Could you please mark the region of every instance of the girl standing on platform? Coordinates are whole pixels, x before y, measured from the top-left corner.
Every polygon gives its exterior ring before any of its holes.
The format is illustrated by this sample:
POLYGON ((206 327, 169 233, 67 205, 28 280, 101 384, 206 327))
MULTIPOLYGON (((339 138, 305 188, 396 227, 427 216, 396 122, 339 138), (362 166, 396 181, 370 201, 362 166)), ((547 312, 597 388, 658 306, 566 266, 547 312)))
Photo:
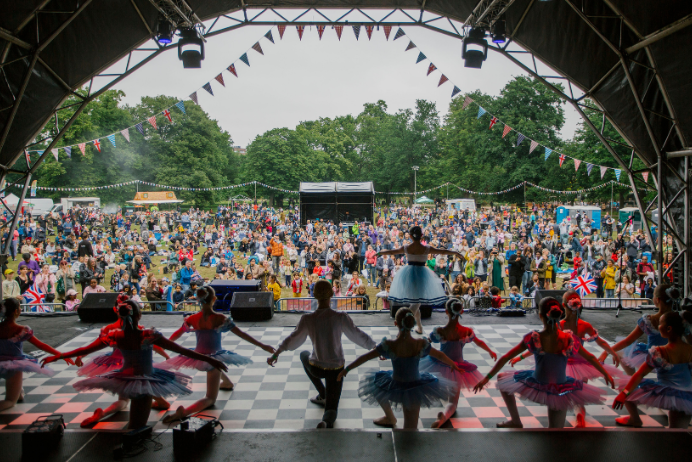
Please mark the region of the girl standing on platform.
MULTIPOLYGON (((181 327, 170 337, 170 341, 175 341, 187 332, 194 332, 197 340, 196 352, 216 359, 227 365, 233 365, 238 366, 252 363, 251 359, 222 348, 222 333, 230 331, 242 339, 270 353, 274 353, 274 348, 258 341, 241 330, 236 326, 231 318, 214 312, 213 307, 217 299, 213 287, 206 286, 198 289, 195 296, 201 305, 201 311, 186 318, 181 327)), ((178 356, 156 366, 165 369, 173 369, 188 368, 207 372, 207 392, 205 397, 186 408, 181 406, 176 409, 175 413, 168 415, 163 419, 163 423, 167 424, 199 412, 213 405, 216 401, 220 388, 226 390, 233 390, 234 385, 227 375, 203 361, 184 356, 178 356)))
MULTIPOLYGON (((138 324, 141 317, 141 309, 138 303, 129 300, 119 307, 119 314, 123 321, 123 328, 108 333, 107 340, 122 352, 124 361, 121 369, 81 380, 72 385, 78 391, 85 391, 99 389, 131 399, 131 405, 128 429, 139 429, 147 424, 152 405, 152 397, 161 397, 192 394, 191 390, 188 386, 191 380, 189 376, 152 367, 152 346, 156 345, 194 359, 207 362, 214 368, 226 371, 226 366, 218 360, 184 348, 166 339, 154 329, 140 330, 138 324)), ((41 363, 47 364, 62 358, 85 355, 102 349, 106 344, 92 345, 46 358, 41 363)))
MULTIPOLYGON (((474 389, 476 393, 482 390, 489 381, 508 361, 527 350, 533 353, 536 365, 535 369, 516 372, 503 372, 498 375, 497 386, 501 393, 510 414, 510 421, 496 424, 498 428, 523 428, 517 407, 515 393, 523 398, 548 407, 549 428, 564 428, 567 409, 588 404, 600 404, 603 400, 603 391, 566 375, 567 358, 574 353, 574 337, 570 331, 560 331, 558 322, 563 313, 557 300, 551 296, 542 299, 539 305, 539 316, 544 325, 543 331, 531 331, 525 335, 522 342, 513 348, 498 361, 485 378, 478 383, 474 389)), ((614 386, 612 378, 594 356, 580 347, 577 352, 602 373, 607 384, 614 386)))
POLYGON ((374 420, 375 425, 394 427, 397 421, 391 406, 403 408, 405 429, 417 429, 420 407, 441 406, 441 402, 454 394, 457 384, 444 378, 439 378, 427 372, 419 372, 419 360, 430 355, 460 374, 463 370, 453 361, 443 353, 431 347, 430 342, 426 339, 416 339, 410 334, 416 323, 413 313, 408 308, 401 308, 396 312, 395 324, 399 329, 399 336, 394 340, 384 339, 375 349, 359 357, 339 374, 337 380, 341 381, 351 370, 370 360, 381 356, 392 360, 393 371, 366 372, 360 381, 359 394, 362 400, 371 404, 379 403, 385 413, 384 417, 374 420))
POLYGON ((439 277, 435 273, 425 266, 428 255, 452 255, 464 260, 463 255, 458 252, 444 249, 440 249, 426 245, 421 244, 422 230, 420 226, 414 226, 410 229, 409 234, 413 242, 409 245, 394 249, 378 252, 376 256, 385 255, 391 255, 406 254, 408 264, 397 272, 392 283, 389 300, 399 304, 410 304, 409 308, 414 315, 417 326, 416 332, 423 335, 423 329, 421 321, 420 306, 424 304, 429 305, 441 305, 448 299, 439 277))
MULTIPOLYGON (((0 302, 0 378, 5 379, 6 392, 4 400, 0 400, 0 411, 11 408, 24 399, 24 392, 22 387, 24 371, 51 376, 55 374, 53 370, 40 367, 36 359, 23 353, 23 342, 27 341, 42 350, 52 354, 60 354, 57 350, 42 342, 33 335, 33 331, 30 327, 17 324, 16 320, 21 314, 20 302, 14 298, 9 298, 0 302)), ((74 365, 74 361, 66 360, 69 365, 74 365)))
POLYGON ((624 390, 614 399, 613 408, 620 409, 624 405, 630 415, 617 418, 616 423, 624 426, 641 427, 642 423, 637 408, 637 404, 669 410, 669 428, 678 428, 687 429, 692 418, 692 346, 682 341, 685 330, 681 316, 675 312, 667 312, 658 319, 658 330, 661 336, 669 342, 663 346, 653 346, 646 355, 646 361, 631 378, 624 390), (649 372, 656 370, 657 380, 643 379, 649 372))
POLYGON ((470 389, 484 377, 478 372, 477 366, 463 359, 463 349, 466 344, 473 342, 480 348, 489 353, 493 360, 497 360, 497 354, 488 347, 485 342, 476 337, 473 330, 460 324, 459 320, 463 311, 463 303, 451 297, 446 304, 446 313, 448 317, 447 326, 435 328, 430 336, 431 343, 441 343, 440 351, 448 356, 460 368, 459 372, 439 361, 432 356, 427 356, 420 361, 420 371, 433 373, 437 376, 450 380, 456 384, 456 388, 449 398, 449 403, 444 412, 438 413, 438 420, 432 424, 432 428, 440 428, 456 411, 460 394, 462 388, 470 389))

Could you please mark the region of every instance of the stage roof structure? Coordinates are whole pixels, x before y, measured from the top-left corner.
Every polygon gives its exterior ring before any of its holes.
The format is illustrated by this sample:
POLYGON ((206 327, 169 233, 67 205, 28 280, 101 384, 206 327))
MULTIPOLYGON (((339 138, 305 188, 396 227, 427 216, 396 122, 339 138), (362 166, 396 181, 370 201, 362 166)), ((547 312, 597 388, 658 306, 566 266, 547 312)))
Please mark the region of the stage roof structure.
POLYGON ((60 137, 90 101, 168 49, 176 49, 175 43, 161 47, 151 43, 160 14, 179 25, 203 24, 206 38, 249 25, 357 25, 423 27, 461 40, 472 27, 491 28, 499 18, 505 18, 508 43, 501 45, 490 44, 489 50, 503 56, 548 86, 579 112, 616 161, 634 189, 635 202, 642 212, 655 206, 663 210, 662 225, 673 236, 687 275, 684 292, 689 293, 690 244, 689 157, 692 153, 692 106, 688 103, 692 94, 692 56, 687 49, 692 40, 692 3, 688 0, 551 0, 106 0, 0 0, 0 166, 4 177, 8 172, 19 174, 27 190, 31 177, 52 147, 60 147, 60 137), (584 108, 593 108, 623 136, 629 156, 617 153, 618 142, 604 138, 600 126, 585 118, 584 108), (657 200, 646 205, 641 192, 651 187, 640 180, 642 171, 653 172, 657 200), (21 161, 24 149, 39 141, 48 144, 42 156, 33 163, 21 161), (66 97, 73 95, 79 100, 74 118, 60 117, 66 97), (36 138, 48 122, 55 125, 52 135, 43 141, 36 138), (632 169, 635 155, 646 165, 644 171, 632 169), (76 93, 86 85, 86 94, 76 93), (118 70, 110 67, 119 62, 118 70))
POLYGON ((170 191, 159 191, 157 192, 137 192, 133 200, 126 201, 126 202, 138 205, 160 204, 179 203, 185 202, 182 200, 178 200, 174 192, 170 191))

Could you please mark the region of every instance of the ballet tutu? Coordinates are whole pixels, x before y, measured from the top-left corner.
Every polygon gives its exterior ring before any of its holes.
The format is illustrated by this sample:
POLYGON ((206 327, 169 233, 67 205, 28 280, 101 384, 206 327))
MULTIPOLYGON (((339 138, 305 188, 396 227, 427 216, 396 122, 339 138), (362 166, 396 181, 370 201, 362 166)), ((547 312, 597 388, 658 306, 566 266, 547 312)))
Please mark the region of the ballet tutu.
POLYGON ((400 269, 395 275, 389 293, 388 300, 395 303, 407 305, 416 303, 435 306, 444 304, 448 298, 444 291, 440 278, 427 267, 409 264, 400 269))
MULTIPOLYGON (((167 370, 178 370, 184 368, 191 369, 195 369, 199 371, 210 371, 215 368, 205 361, 197 360, 181 355, 179 355, 164 362, 156 364, 156 367, 167 370)), ((222 362, 227 365, 234 366, 240 366, 253 363, 252 359, 246 357, 227 350, 221 350, 209 355, 207 355, 222 362)))
POLYGON ((407 408, 418 406, 425 407, 434 407, 442 405, 442 401, 446 401, 454 393, 456 388, 453 382, 443 378, 439 378, 427 372, 420 373, 420 379, 413 381, 399 381, 393 379, 393 371, 369 371, 361 379, 358 394, 361 399, 370 404, 377 404, 388 401, 395 410, 400 406, 407 408))
POLYGON ((653 380, 647 379, 643 379, 637 388, 627 397, 627 401, 635 402, 649 407, 676 411, 684 413, 688 415, 692 415, 692 389, 680 389, 663 385, 653 380))
POLYGON ((133 376, 126 370, 113 371, 102 375, 86 378, 73 384, 73 388, 79 392, 86 392, 92 390, 102 390, 112 394, 126 397, 131 399, 145 396, 164 397, 192 394, 192 390, 188 386, 192 379, 186 375, 176 372, 153 368, 152 374, 148 375, 133 376))
POLYGON ((101 355, 87 361, 82 367, 78 369, 77 374, 78 376, 89 377, 100 375, 119 369, 123 367, 124 361, 122 354, 119 349, 115 348, 112 352, 101 355))
POLYGON ((647 344, 643 343, 634 343, 622 350, 621 362, 630 367, 636 370, 643 364, 645 363, 648 352, 647 344))
POLYGON ((567 410, 579 406, 591 404, 602 404, 604 400, 603 396, 605 392, 596 387, 584 383, 568 376, 565 383, 545 383, 537 381, 533 376, 534 370, 527 370, 517 372, 506 372, 498 374, 497 387, 500 391, 509 394, 519 394, 521 398, 546 406, 553 410, 567 410))
MULTIPOLYGON (((599 371, 585 359, 577 353, 568 357, 566 368, 566 376, 571 377, 577 380, 582 381, 600 378, 604 378, 602 373, 599 371)), ((628 377, 619 369, 613 366, 601 363, 604 368, 615 381, 621 380, 628 377)), ((535 360, 532 356, 523 361, 527 364, 535 364, 535 360)))
POLYGON ((7 378, 17 372, 24 372, 35 373, 48 376, 52 376, 56 373, 52 369, 44 367, 42 368, 38 363, 37 359, 31 357, 26 355, 19 357, 4 357, 0 356, 0 378, 7 378))
POLYGON ((429 356, 427 356, 420 361, 419 368, 420 372, 426 372, 434 374, 436 376, 457 384, 459 388, 465 388, 471 390, 478 382, 482 380, 484 376, 477 370, 477 366, 467 361, 455 362, 462 372, 459 372, 429 356))

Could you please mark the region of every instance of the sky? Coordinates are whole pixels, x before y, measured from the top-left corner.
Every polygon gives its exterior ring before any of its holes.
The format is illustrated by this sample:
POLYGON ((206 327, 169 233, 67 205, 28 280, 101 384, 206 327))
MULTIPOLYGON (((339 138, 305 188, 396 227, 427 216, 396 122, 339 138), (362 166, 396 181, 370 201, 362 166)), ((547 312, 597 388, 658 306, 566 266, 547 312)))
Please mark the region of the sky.
MULTIPOLYGON (((234 144, 245 147, 257 136, 271 129, 284 127, 293 128, 302 121, 360 113, 364 104, 384 100, 391 113, 407 108, 414 108, 417 98, 435 102, 441 117, 447 112, 454 84, 461 89, 460 96, 478 89, 490 95, 498 95, 504 85, 516 76, 524 74, 521 69, 499 54, 490 52, 481 70, 463 68, 460 40, 418 27, 404 27, 406 36, 394 41, 395 27, 387 42, 383 29, 373 31, 372 39, 368 40, 364 27, 357 42, 351 27, 345 27, 340 42, 335 31, 328 27, 320 41, 315 25, 307 27, 300 41, 295 26, 288 26, 282 40, 275 26, 248 26, 210 38, 207 43, 201 69, 184 69, 175 50, 165 52, 113 88, 125 91, 124 103, 136 105, 143 96, 169 95, 184 99, 197 90, 199 105, 231 135, 234 144), (224 69, 235 62, 239 78, 235 77, 224 69), (205 82, 211 82, 214 97, 200 88, 205 82), (238 59, 246 51, 250 61, 250 68, 238 59), (442 71, 451 81, 437 87, 442 71), (262 38, 270 28, 276 44, 262 38), (258 40, 264 52, 263 56, 251 48, 258 40), (430 61, 439 69, 426 77, 430 61), (419 52, 423 52, 428 59, 416 65, 419 52), (225 88, 214 79, 220 72, 223 76, 225 88), (411 40, 418 48, 404 52, 411 40)), ((564 106, 567 121, 560 135, 565 139, 571 139, 579 121, 579 115, 569 106, 564 106)))

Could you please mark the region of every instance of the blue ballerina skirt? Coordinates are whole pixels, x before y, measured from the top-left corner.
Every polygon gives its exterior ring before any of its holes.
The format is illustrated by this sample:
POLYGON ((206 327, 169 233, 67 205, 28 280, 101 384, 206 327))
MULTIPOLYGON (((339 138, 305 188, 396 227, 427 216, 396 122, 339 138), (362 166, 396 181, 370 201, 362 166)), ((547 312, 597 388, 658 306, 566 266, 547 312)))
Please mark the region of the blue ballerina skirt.
POLYGON ((454 383, 445 379, 440 379, 431 373, 421 372, 419 380, 409 381, 398 381, 393 378, 393 371, 374 371, 366 372, 360 381, 359 396, 362 400, 370 404, 378 404, 382 402, 389 402, 394 410, 400 407, 409 408, 418 406, 423 407, 438 407, 454 393, 455 387, 454 383))
POLYGON ((388 298, 390 302, 407 305, 417 303, 436 306, 444 304, 448 298, 444 291, 441 279, 432 271, 428 267, 409 264, 400 269, 395 275, 390 290, 388 298))
POLYGON ((653 380, 647 379, 643 379, 640 384, 627 398, 628 401, 632 401, 650 407, 681 412, 688 415, 692 415, 692 389, 681 389, 663 385, 653 380))
MULTIPOLYGON (((204 361, 194 359, 181 355, 180 355, 164 362, 156 364, 156 367, 168 370, 193 369, 200 371, 210 371, 214 369, 210 364, 204 361)), ((221 350, 207 356, 209 356, 218 360, 229 366, 240 366, 253 363, 252 359, 251 359, 228 350, 221 350)))

